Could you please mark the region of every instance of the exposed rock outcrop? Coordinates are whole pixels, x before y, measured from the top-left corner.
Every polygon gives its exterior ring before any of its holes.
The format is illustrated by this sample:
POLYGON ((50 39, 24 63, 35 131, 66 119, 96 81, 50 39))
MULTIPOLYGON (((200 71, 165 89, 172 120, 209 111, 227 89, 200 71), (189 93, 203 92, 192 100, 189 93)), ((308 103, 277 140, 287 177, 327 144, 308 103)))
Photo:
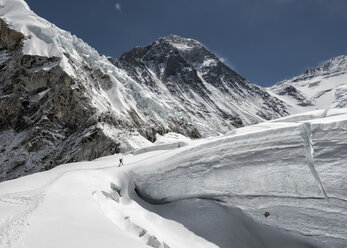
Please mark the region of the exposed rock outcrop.
MULTIPOLYGON (((112 78, 98 69, 92 68, 87 61, 83 61, 83 66, 75 66, 73 61, 69 61, 78 77, 74 77, 68 74, 60 64, 62 58, 56 57, 46 57, 24 54, 22 49, 23 41, 27 37, 8 27, 5 22, 0 19, 0 143, 0 181, 10 179, 48 169, 63 163, 86 160, 90 160, 103 156, 120 152, 122 150, 132 148, 127 143, 127 136, 136 131, 150 141, 155 141, 156 133, 164 134, 170 131, 175 131, 194 138, 200 137, 200 134, 194 126, 173 116, 167 123, 162 123, 154 119, 148 114, 148 118, 144 119, 137 109, 125 110, 122 116, 115 114, 111 108, 101 111, 95 103, 97 99, 94 93, 100 94, 115 87, 112 78)), ((111 106, 106 97, 104 104, 111 106)))
MULTIPOLYGON (((225 132, 231 129, 286 115, 286 109, 282 102, 268 94, 266 90, 251 83, 224 64, 212 53, 196 40, 184 38, 174 35, 157 39, 153 44, 143 47, 137 47, 124 54, 118 59, 109 58, 113 64, 125 70, 135 81, 139 82, 149 91, 159 96, 169 106, 180 109, 180 112, 189 113, 191 122, 198 122, 219 132, 225 132)), ((201 126, 199 130, 203 133, 208 131, 201 126)))
POLYGON ((62 163, 94 159, 98 157, 129 150, 154 141, 158 133, 176 132, 192 138, 197 138, 226 132, 238 127, 285 115, 286 111, 282 103, 261 88, 250 83, 229 68, 197 41, 172 35, 155 41, 151 46, 136 48, 112 63, 80 39, 70 33, 60 29, 32 12, 23 0, 4 0, 0 9, 0 165, 0 181, 10 179, 51 168, 62 163))
POLYGON ((88 160, 120 151, 120 143, 104 134, 103 130, 97 126, 98 120, 97 111, 91 107, 90 100, 86 94, 83 84, 79 84, 66 73, 59 65, 59 58, 48 58, 23 54, 19 45, 22 41, 12 40, 17 39, 18 35, 12 35, 10 29, 3 25, 5 32, 2 28, 1 33, 6 32, 10 35, 1 36, 1 48, 0 55, 2 59, 0 74, 0 149, 1 153, 0 160, 0 180, 15 178, 19 176, 51 168, 61 163, 84 160, 88 160))

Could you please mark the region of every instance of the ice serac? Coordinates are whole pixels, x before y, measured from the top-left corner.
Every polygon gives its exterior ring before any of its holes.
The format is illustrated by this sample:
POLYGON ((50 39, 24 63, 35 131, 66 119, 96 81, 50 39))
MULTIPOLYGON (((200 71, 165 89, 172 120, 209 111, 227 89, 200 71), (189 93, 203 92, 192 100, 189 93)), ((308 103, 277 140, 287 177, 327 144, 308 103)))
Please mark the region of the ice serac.
POLYGON ((173 131, 195 138, 201 136, 196 128, 190 123, 171 115, 175 111, 167 107, 155 97, 144 92, 139 84, 133 80, 122 70, 116 67, 103 56, 80 39, 39 17, 21 0, 0 0, 0 84, 0 181, 48 169, 60 164, 73 161, 90 160, 107 155, 136 148, 143 144, 148 144, 155 139, 155 134, 173 131))
POLYGON ((329 248, 335 242, 342 242, 347 245, 347 190, 346 186, 347 172, 347 109, 331 109, 326 114, 326 118, 321 118, 323 110, 316 111, 238 129, 236 134, 212 140, 201 145, 185 150, 164 162, 152 166, 150 170, 143 171, 138 167, 135 183, 139 195, 144 199, 152 203, 160 204, 195 198, 215 200, 223 205, 238 207, 257 220, 268 225, 276 226, 284 229, 311 237, 327 243, 329 248), (265 212, 271 213, 268 217, 263 216, 265 212), (325 199, 329 195, 329 202, 325 199))
POLYGON ((143 47, 137 47, 125 53, 118 59, 109 58, 115 65, 123 69, 148 92, 157 96, 168 106, 176 110, 177 114, 197 125, 199 132, 206 136, 215 131, 223 133, 229 131, 235 127, 239 127, 287 115, 286 109, 282 102, 271 96, 262 88, 251 83, 224 64, 212 53, 196 40, 185 38, 175 35, 170 35, 158 39, 150 45, 143 47))
POLYGON ((269 93, 284 102, 290 114, 294 114, 317 109, 338 108, 343 108, 347 106, 347 56, 343 55, 331 59, 322 65, 316 68, 306 70, 304 74, 300 75, 289 80, 283 81, 268 88, 269 93))

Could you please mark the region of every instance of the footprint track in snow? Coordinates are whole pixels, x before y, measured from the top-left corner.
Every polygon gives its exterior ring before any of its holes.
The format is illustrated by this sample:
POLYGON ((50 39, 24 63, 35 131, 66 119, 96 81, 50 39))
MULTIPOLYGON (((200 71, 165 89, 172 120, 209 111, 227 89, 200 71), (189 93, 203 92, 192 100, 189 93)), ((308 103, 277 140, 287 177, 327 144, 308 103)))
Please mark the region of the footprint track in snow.
POLYGON ((11 215, 6 218, 2 219, 0 223, 0 248, 8 248, 12 247, 12 243, 20 237, 27 225, 29 225, 29 218, 38 207, 42 201, 44 196, 43 192, 36 191, 26 191, 0 195, 0 201, 6 204, 18 207, 22 208, 21 211, 16 211, 16 214, 12 216, 11 215))

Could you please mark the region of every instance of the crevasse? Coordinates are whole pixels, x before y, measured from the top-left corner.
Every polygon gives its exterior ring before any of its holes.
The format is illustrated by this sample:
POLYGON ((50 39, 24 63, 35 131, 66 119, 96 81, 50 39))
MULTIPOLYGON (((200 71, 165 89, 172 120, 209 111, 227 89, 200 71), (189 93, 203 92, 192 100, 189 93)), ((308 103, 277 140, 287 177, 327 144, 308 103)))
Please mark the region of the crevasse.
POLYGON ((304 145, 306 156, 306 161, 311 173, 317 182, 323 193, 326 199, 328 199, 328 196, 321 181, 318 173, 316 170, 314 162, 314 148, 312 139, 313 133, 312 135, 311 123, 305 122, 307 123, 303 123, 300 127, 300 133, 304 143, 304 145))

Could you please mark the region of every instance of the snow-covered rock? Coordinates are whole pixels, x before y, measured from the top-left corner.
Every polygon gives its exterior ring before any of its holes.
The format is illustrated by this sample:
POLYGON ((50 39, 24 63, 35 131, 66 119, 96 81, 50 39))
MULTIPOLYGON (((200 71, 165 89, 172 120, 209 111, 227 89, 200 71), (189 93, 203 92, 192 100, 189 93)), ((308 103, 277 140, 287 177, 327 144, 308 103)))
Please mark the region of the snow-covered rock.
MULTIPOLYGON (((164 58, 169 62, 164 68, 160 61, 153 60, 153 68, 163 68, 166 81, 155 82, 152 88, 141 78, 136 78, 129 67, 138 68, 136 63, 131 65, 120 59, 117 67, 80 39, 68 32, 60 29, 53 24, 35 14, 23 0, 0 0, 0 79, 2 83, 0 87, 0 153, 0 180, 9 179, 54 167, 58 164, 92 159, 117 152, 133 150, 150 144, 156 140, 156 134, 162 135, 169 132, 179 133, 191 138, 214 135, 231 130, 235 127, 286 115, 285 110, 281 102, 271 97, 262 89, 248 82, 228 68, 196 41, 173 36, 154 42, 165 51, 174 47, 173 52, 164 58)), ((143 73, 155 73, 146 69, 143 73)), ((158 57, 153 49, 153 57, 158 57)))
POLYGON ((313 69, 306 70, 304 74, 282 82, 268 88, 270 94, 283 101, 287 106, 288 111, 292 114, 318 109, 337 108, 342 108, 347 106, 347 93, 346 89, 347 87, 347 56, 342 55, 331 59, 321 66, 313 69))
POLYGON ((268 94, 264 89, 249 82, 224 64, 212 53, 196 40, 184 38, 176 35, 170 35, 158 39, 148 46, 135 48, 124 54, 117 60, 109 58, 115 65, 125 70, 133 79, 141 84, 148 94, 156 95, 168 106, 175 109, 177 114, 195 124, 204 137, 217 132, 225 133, 235 128, 287 115, 286 109, 282 102, 268 94))

